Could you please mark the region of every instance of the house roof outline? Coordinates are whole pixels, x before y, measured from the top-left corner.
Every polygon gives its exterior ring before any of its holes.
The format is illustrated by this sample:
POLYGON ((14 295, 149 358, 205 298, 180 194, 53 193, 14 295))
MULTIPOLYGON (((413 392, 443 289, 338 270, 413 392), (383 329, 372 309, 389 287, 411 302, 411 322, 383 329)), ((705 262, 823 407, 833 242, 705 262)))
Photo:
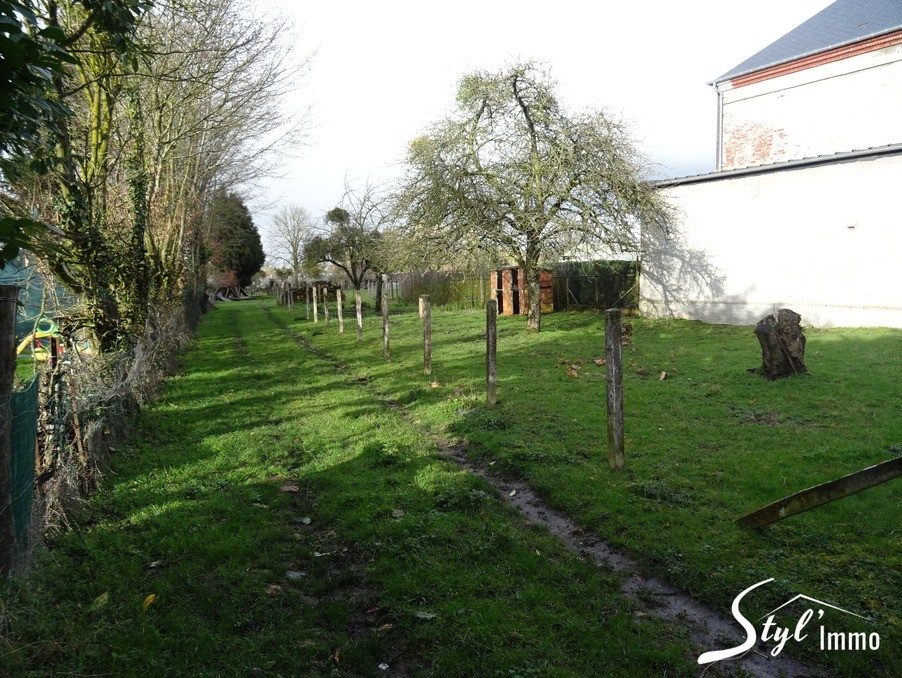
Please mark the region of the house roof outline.
POLYGON ((787 160, 777 162, 734 168, 726 170, 716 170, 705 173, 669 178, 654 179, 651 183, 658 188, 663 188, 685 184, 701 183, 745 176, 780 172, 814 166, 827 165, 860 160, 870 160, 882 157, 902 154, 902 142, 881 146, 787 160))
POLYGON ((898 0, 838 0, 775 41, 708 84, 715 85, 745 75, 897 31, 902 30, 902 3, 898 0))
POLYGON ((868 618, 857 614, 832 604, 814 598, 803 594, 798 594, 773 610, 763 615, 759 619, 759 621, 767 617, 792 604, 797 600, 802 599, 807 600, 826 607, 840 611, 844 613, 874 624, 874 620, 868 618))

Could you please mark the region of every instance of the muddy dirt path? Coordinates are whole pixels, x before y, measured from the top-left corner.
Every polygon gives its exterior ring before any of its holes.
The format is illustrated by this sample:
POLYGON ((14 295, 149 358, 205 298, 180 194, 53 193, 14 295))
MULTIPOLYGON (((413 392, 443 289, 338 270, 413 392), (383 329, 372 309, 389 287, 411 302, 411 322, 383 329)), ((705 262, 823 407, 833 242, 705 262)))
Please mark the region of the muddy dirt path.
MULTIPOLYGON (((637 604, 640 614, 681 623, 686 627, 699 653, 738 646, 746 639, 738 623, 727 613, 700 602, 658 577, 644 574, 639 562, 596 536, 585 532, 566 515, 550 507, 524 482, 501 477, 470 460, 464 448, 436 434, 415 422, 402 404, 383 399, 370 384, 358 384, 368 389, 373 396, 415 428, 427 434, 437 445, 442 456, 453 461, 482 478, 495 488, 503 499, 519 511, 530 524, 544 527, 572 551, 600 566, 608 567, 626 577, 620 591, 637 604)), ((822 671, 784 655, 770 656, 771 647, 759 640, 756 646, 741 656, 699 668, 700 675, 749 675, 762 678, 772 678, 825 675, 822 671)), ((347 369, 341 362, 312 345, 302 335, 292 334, 293 338, 304 348, 318 357, 333 364, 338 371, 347 374, 347 369)))
MULTIPOLYGON (((601 539, 585 532, 568 517, 545 504, 525 483, 501 478, 470 461, 464 450, 437 436, 430 433, 446 458, 452 459, 471 472, 483 478, 499 491, 502 497, 522 514, 529 523, 546 528, 570 550, 626 576, 620 591, 636 603, 643 614, 684 624, 699 652, 738 646, 746 639, 734 618, 692 598, 658 577, 644 575, 638 562, 601 539)), ((715 675, 732 675, 746 673, 764 678, 778 678, 782 676, 819 676, 823 674, 814 668, 785 656, 771 657, 769 647, 760 642, 741 657, 710 665, 707 673, 715 675)), ((401 410, 399 406, 387 402, 390 409, 401 410)), ((409 419, 405 411, 400 415, 409 419)))

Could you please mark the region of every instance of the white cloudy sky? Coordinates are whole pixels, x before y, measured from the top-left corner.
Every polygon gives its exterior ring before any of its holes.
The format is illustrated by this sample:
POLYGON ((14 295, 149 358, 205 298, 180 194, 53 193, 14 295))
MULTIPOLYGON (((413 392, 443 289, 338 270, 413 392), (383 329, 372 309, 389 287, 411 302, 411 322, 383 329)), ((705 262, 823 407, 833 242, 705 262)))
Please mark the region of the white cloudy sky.
POLYGON ((254 219, 265 232, 272 211, 287 201, 305 206, 317 219, 340 200, 345 179, 385 181, 397 175, 408 142, 453 108, 456 81, 470 70, 495 70, 515 59, 534 59, 550 64, 563 104, 572 109, 604 109, 627 119, 642 151, 661 166, 661 176, 680 176, 714 169, 717 96, 707 84, 829 4, 832 0, 598 0, 581 2, 573 0, 459 0, 437 3, 397 0, 300 2, 296 0, 260 0, 280 13, 294 17, 296 51, 314 55, 303 83, 287 105, 299 112, 310 108, 308 145, 283 168, 284 178, 268 180, 254 219))

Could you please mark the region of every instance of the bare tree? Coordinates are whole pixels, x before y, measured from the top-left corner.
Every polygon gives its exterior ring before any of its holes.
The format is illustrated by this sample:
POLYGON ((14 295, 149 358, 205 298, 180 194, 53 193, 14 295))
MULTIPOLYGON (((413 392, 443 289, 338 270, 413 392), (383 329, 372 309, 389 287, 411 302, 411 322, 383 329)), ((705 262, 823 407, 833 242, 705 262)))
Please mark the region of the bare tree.
POLYGON ((184 282, 183 268, 186 264, 195 276, 202 275, 203 217, 217 191, 238 192, 245 199, 248 186, 276 171, 283 157, 303 142, 305 114, 283 106, 286 95, 297 89, 308 62, 292 56, 291 31, 284 18, 254 16, 252 3, 245 0, 159 0, 146 18, 141 31, 145 52, 151 55, 141 79, 141 97, 147 107, 146 130, 150 151, 146 163, 150 180, 148 200, 154 227, 149 247, 173 286, 184 282))
POLYGON ((58 278, 83 298, 83 312, 71 316, 95 332, 104 350, 116 347, 144 331, 144 315, 150 306, 182 300, 186 288, 205 285, 207 258, 205 216, 216 194, 238 192, 245 199, 255 180, 274 173, 284 152, 296 148, 303 135, 304 115, 282 105, 286 95, 297 88, 306 63, 292 58, 291 34, 283 19, 261 17, 250 0, 123 0, 119 2, 60 2, 41 0, 33 3, 41 23, 64 32, 73 58, 53 77, 54 125, 48 127, 54 142, 52 169, 45 177, 16 182, 11 192, 42 221, 60 226, 62 232, 35 246, 58 278), (107 28, 123 24, 129 29, 109 37, 107 28))
POLYGON ((298 286, 300 273, 304 258, 304 251, 307 241, 313 237, 315 228, 313 219, 308 211, 304 207, 294 204, 288 204, 282 206, 273 218, 272 224, 267 233, 273 259, 284 263, 291 268, 294 279, 294 285, 298 286))
POLYGON ((540 266, 563 254, 619 250, 638 251, 639 225, 665 227, 669 210, 661 197, 644 178, 644 164, 622 124, 597 111, 571 115, 558 103, 550 75, 532 63, 510 65, 498 73, 479 72, 462 78, 458 90, 458 111, 411 144, 407 159, 408 171, 398 199, 409 230, 421 242, 451 249, 463 247, 503 254, 523 268, 529 291, 527 330, 539 331, 541 325, 540 266))
POLYGON ((381 300, 382 274, 386 270, 380 243, 383 231, 391 220, 389 196, 378 187, 368 182, 360 189, 353 188, 346 184, 345 193, 339 205, 326 214, 324 233, 311 239, 305 249, 305 259, 310 263, 330 263, 344 273, 355 290, 359 291, 367 271, 377 272, 377 308, 381 300))

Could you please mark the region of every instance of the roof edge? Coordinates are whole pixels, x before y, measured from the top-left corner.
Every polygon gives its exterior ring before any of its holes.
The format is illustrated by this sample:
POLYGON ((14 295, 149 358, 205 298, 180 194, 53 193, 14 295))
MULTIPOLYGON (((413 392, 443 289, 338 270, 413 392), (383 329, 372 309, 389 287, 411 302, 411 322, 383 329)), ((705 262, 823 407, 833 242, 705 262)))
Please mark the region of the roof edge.
POLYGON ((812 50, 788 58, 776 60, 765 65, 752 67, 741 71, 728 71, 717 78, 705 84, 715 86, 745 76, 779 66, 787 64, 820 54, 877 38, 886 35, 902 31, 902 26, 896 26, 852 39, 838 42, 825 47, 812 50))
POLYGON ((833 164, 858 159, 863 159, 902 154, 902 142, 888 145, 833 154, 810 157, 760 165, 716 171, 704 174, 660 180, 652 182, 654 188, 664 188, 672 186, 691 184, 753 175, 770 173, 813 166, 833 164))

